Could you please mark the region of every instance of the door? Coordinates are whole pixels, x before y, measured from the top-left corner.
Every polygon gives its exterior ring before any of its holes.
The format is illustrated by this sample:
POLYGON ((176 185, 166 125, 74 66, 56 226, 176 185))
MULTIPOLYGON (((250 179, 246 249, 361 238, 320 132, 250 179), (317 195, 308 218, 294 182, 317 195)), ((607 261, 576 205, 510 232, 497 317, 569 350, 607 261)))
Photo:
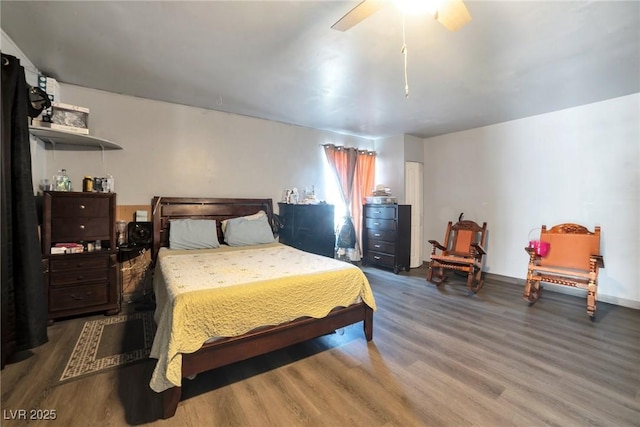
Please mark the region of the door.
POLYGON ((416 162, 405 162, 405 196, 406 204, 411 205, 411 246, 410 267, 415 268, 420 267, 423 262, 423 164, 416 162))

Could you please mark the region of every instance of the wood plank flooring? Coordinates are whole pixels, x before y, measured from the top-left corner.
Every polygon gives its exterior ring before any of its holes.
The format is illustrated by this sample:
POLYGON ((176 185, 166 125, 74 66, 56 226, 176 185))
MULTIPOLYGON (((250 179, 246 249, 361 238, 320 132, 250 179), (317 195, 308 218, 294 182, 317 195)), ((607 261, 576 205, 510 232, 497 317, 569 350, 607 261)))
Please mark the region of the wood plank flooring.
POLYGON ((567 426, 640 426, 640 311, 599 302, 596 323, 587 318, 584 298, 548 292, 531 308, 521 297, 522 287, 489 280, 477 295, 467 296, 465 283, 456 280, 437 287, 425 281, 423 268, 399 274, 365 267, 379 307, 374 316, 374 340, 366 343, 361 324, 353 325, 335 333, 273 353, 203 374, 183 385, 183 399, 174 418, 159 421, 160 398, 148 388, 153 360, 58 385, 54 377, 86 318, 61 321, 49 328, 49 343, 20 356, 24 359, 7 365, 1 374, 3 426, 27 425, 27 421, 7 419, 19 409, 56 409, 56 421, 30 421, 28 425, 95 426, 152 425, 165 426, 567 426))

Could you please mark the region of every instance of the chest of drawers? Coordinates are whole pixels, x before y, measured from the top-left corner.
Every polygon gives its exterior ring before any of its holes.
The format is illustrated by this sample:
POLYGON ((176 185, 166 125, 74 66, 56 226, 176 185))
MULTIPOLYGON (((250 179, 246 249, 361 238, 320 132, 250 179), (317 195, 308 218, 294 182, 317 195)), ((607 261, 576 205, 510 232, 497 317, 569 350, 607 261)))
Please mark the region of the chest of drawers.
POLYGON ((93 312, 104 311, 108 314, 118 314, 120 307, 120 286, 115 235, 115 218, 116 194, 110 193, 45 192, 43 196, 43 218, 41 238, 46 291, 48 298, 48 311, 50 322, 57 318, 93 312), (89 242, 93 244, 100 241, 102 249, 89 252, 66 254, 51 254, 51 247, 59 243, 72 243, 89 242))
POLYGON ((329 204, 307 205, 299 205, 279 203, 279 212, 283 225, 279 235, 279 241, 284 244, 309 252, 333 258, 335 250, 334 206, 329 204))
POLYGON ((362 233, 363 249, 363 264, 391 268, 397 274, 403 269, 409 272, 410 258, 411 205, 386 204, 363 205, 363 229, 362 233))

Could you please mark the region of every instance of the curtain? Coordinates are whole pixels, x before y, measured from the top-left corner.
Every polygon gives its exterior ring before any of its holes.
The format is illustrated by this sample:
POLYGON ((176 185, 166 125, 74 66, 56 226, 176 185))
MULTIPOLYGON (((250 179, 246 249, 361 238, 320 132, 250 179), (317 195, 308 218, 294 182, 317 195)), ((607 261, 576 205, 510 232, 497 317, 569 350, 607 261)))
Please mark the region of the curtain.
POLYGON ((367 151, 360 151, 357 158, 356 169, 354 176, 354 188, 352 209, 356 230, 359 230, 357 234, 358 238, 359 247, 362 248, 362 236, 360 231, 362 228, 362 206, 365 202, 365 197, 371 195, 375 184, 375 153, 367 151))
POLYGON ((2 363, 3 367, 12 349, 24 350, 38 346, 47 342, 47 304, 38 230, 38 218, 32 182, 30 145, 28 126, 28 116, 29 90, 25 80, 24 69, 17 58, 2 54, 1 92, 2 104, 2 150, 1 207, 2 212, 1 229, 1 255, 2 339, 2 363))
POLYGON ((359 261, 361 257, 361 236, 362 206, 365 196, 371 193, 374 184, 375 170, 375 152, 364 151, 353 148, 342 147, 329 144, 324 146, 325 153, 330 166, 333 170, 338 181, 344 203, 347 209, 345 221, 345 226, 352 226, 356 236, 354 248, 349 254, 349 258, 353 261, 359 261))
POLYGON ((353 178, 356 170, 357 150, 353 148, 348 148, 331 145, 325 145, 324 148, 327 159, 337 178, 343 201, 348 210, 352 196, 353 190, 353 178))

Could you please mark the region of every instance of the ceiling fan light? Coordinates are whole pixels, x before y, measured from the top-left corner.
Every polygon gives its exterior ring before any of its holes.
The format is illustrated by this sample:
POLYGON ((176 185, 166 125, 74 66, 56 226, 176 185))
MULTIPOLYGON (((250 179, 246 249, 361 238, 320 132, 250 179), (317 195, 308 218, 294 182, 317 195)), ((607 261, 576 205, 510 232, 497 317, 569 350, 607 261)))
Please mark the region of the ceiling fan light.
POLYGON ((436 17, 435 15, 436 20, 448 29, 452 31, 456 31, 468 23, 472 19, 468 10, 462 0, 448 0, 444 2, 438 10, 436 17))

